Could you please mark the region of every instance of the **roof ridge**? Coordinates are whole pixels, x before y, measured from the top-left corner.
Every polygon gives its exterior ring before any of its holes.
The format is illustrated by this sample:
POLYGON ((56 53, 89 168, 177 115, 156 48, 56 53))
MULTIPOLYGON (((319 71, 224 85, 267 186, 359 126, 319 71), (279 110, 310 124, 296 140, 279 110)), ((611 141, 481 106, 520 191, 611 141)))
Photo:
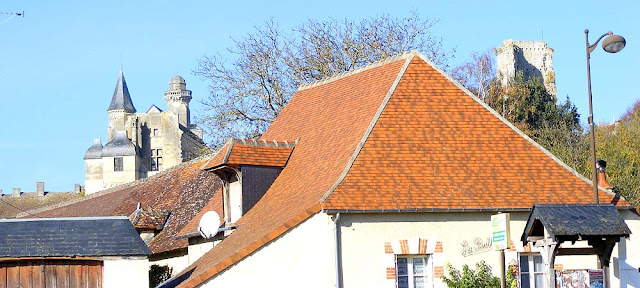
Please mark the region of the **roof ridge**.
POLYGON ((361 67, 351 70, 339 73, 329 77, 302 85, 299 87, 298 91, 300 91, 312 88, 347 77, 367 70, 379 67, 388 63, 398 61, 398 60, 410 58, 419 53, 415 49, 407 52, 402 53, 380 60, 371 63, 361 67))
POLYGON ((290 148, 295 147, 299 140, 298 138, 290 143, 288 140, 279 141, 277 140, 268 140, 264 139, 260 140, 252 139, 232 139, 234 144, 239 144, 249 146, 262 147, 285 148, 290 148))
POLYGON ((22 212, 17 215, 16 218, 24 217, 46 211, 74 204, 87 200, 109 194, 134 186, 141 184, 152 179, 164 176, 166 174, 185 167, 196 163, 211 155, 213 153, 207 153, 188 161, 184 162, 146 178, 139 179, 135 181, 108 188, 85 196, 80 198, 73 199, 48 206, 22 212))

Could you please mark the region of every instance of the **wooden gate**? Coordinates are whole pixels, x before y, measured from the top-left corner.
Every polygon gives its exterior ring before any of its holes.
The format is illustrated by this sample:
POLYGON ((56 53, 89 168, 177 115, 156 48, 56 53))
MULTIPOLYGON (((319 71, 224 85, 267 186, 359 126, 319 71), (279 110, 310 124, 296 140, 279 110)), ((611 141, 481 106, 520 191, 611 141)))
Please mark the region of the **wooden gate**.
POLYGON ((73 288, 77 287, 98 288, 102 287, 103 279, 103 265, 101 261, 48 260, 25 260, 21 261, 0 262, 0 288, 73 288))

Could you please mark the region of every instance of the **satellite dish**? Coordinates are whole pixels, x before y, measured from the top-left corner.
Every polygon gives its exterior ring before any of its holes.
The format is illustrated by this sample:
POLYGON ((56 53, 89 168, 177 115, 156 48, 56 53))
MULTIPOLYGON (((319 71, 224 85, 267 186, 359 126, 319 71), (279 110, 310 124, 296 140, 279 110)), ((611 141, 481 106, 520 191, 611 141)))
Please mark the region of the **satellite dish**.
POLYGON ((202 237, 206 239, 212 238, 218 233, 218 229, 220 226, 220 217, 217 212, 213 211, 207 211, 201 218, 199 224, 198 230, 202 237))

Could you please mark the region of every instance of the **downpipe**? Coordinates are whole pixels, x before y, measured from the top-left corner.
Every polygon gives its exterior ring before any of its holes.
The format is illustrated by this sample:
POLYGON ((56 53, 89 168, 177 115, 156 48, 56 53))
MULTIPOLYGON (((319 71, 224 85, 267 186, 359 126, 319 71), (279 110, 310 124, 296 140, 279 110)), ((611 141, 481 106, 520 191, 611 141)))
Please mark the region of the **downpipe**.
POLYGON ((339 212, 333 217, 334 229, 334 235, 335 253, 335 257, 336 279, 336 288, 341 288, 341 280, 342 276, 340 264, 340 248, 339 230, 339 226, 340 212, 339 212))

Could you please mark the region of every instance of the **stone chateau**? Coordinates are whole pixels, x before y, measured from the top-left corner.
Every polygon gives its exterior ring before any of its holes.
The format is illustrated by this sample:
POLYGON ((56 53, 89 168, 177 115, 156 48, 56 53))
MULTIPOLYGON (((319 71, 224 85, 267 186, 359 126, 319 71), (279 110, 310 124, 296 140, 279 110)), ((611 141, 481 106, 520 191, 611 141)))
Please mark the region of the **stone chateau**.
POLYGON ((532 77, 538 77, 543 83, 548 93, 552 95, 556 96, 556 90, 555 75, 552 64, 552 59, 553 49, 548 47, 546 43, 541 41, 516 41, 509 39, 503 41, 502 45, 494 50, 496 55, 498 79, 505 85, 508 81, 514 77, 517 71, 522 71, 525 80, 532 77))
POLYGON ((190 114, 189 103, 192 98, 192 92, 186 89, 186 83, 183 77, 175 76, 169 82, 170 89, 164 92, 164 98, 167 104, 166 112, 153 105, 144 113, 137 113, 130 96, 122 70, 121 69, 108 111, 109 118, 107 143, 103 146, 99 138, 94 139, 94 143, 86 152, 84 157, 86 169, 85 176, 85 192, 88 194, 150 176, 198 156, 207 149, 202 140, 202 130, 190 122, 190 114))

